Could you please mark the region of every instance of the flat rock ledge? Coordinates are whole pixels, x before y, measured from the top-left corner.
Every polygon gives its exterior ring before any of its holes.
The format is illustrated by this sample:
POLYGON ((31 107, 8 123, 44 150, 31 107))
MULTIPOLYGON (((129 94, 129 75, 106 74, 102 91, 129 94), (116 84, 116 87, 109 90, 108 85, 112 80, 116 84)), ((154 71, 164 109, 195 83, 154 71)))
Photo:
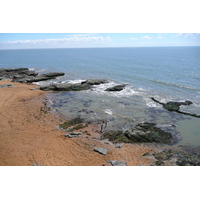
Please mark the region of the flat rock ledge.
POLYGON ((43 74, 38 75, 38 73, 34 71, 30 70, 27 68, 19 68, 15 69, 5 68, 1 68, 0 71, 0 80, 8 79, 12 79, 12 82, 28 83, 32 82, 47 81, 45 80, 55 79, 57 77, 66 75, 64 74, 66 73, 58 72, 54 72, 43 74))
POLYGON ((106 155, 108 151, 107 149, 100 147, 96 147, 95 146, 94 151, 104 155, 106 155))
POLYGON ((127 166, 127 165, 126 161, 119 161, 115 160, 111 160, 107 162, 111 163, 112 166, 127 166))
POLYGON ((98 85, 108 83, 108 81, 104 79, 89 79, 80 83, 70 84, 72 83, 53 83, 48 85, 42 86, 41 85, 40 90, 48 91, 52 90, 53 91, 76 91, 87 90, 92 89, 90 88, 94 85, 98 85))

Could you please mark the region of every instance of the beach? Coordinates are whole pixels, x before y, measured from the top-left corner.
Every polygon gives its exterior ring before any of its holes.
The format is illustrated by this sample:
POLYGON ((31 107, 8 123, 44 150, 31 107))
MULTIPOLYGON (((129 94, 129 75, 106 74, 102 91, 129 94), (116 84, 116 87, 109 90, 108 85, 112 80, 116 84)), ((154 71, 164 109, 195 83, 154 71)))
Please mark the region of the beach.
POLYGON ((151 165, 154 160, 151 158, 142 156, 148 152, 155 152, 155 149, 149 147, 142 144, 123 144, 121 148, 116 148, 115 145, 107 140, 100 140, 100 127, 96 124, 87 124, 89 125, 82 130, 87 132, 87 133, 78 138, 72 138, 64 137, 66 130, 58 130, 56 126, 65 121, 62 117, 57 114, 48 106, 49 102, 46 96, 47 92, 39 90, 31 90, 31 88, 36 88, 37 86, 33 84, 19 83, 14 83, 9 80, 4 81, 0 81, 0 85, 13 84, 13 87, 8 87, 0 88, 0 153, 0 166, 31 166, 35 165, 46 166, 110 166, 110 161, 114 160, 126 162, 128 166, 151 165), (108 150, 107 154, 103 155, 93 150, 96 147, 102 147, 108 150))

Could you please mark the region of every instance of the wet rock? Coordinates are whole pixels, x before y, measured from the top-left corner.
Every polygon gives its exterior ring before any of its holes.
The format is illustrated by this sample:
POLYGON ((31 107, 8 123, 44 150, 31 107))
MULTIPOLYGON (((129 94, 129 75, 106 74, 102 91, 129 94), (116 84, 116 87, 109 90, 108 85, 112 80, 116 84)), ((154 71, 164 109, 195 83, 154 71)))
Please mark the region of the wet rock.
POLYGON ((112 166, 127 166, 127 163, 124 161, 122 161, 112 160, 107 162, 111 163, 112 166))
POLYGON ((3 85, 0 85, 0 88, 4 88, 9 87, 9 88, 15 86, 12 84, 7 84, 3 85))
POLYGON ((92 85, 98 85, 102 84, 107 83, 107 81, 103 79, 91 79, 84 81, 80 83, 71 84, 69 83, 56 83, 44 86, 41 86, 40 89, 43 90, 47 91, 51 90, 56 91, 75 91, 88 90, 90 89, 92 85))
POLYGON ((70 133, 63 135, 66 137, 72 138, 75 137, 79 137, 84 133, 78 132, 70 132, 70 133))
POLYGON ((81 118, 77 117, 77 118, 72 119, 63 123, 62 123, 59 125, 61 129, 66 129, 77 124, 83 123, 85 121, 81 118))
POLYGON ((88 79, 88 80, 81 82, 81 84, 94 85, 98 85, 108 83, 108 81, 104 79, 88 79))
POLYGON ((126 86, 128 84, 123 84, 121 85, 117 85, 113 87, 108 88, 104 91, 119 91, 123 90, 126 86))
POLYGON ((132 130, 123 132, 124 131, 112 131, 106 132, 102 135, 102 139, 106 139, 107 138, 111 141, 115 143, 121 142, 128 143, 156 143, 173 144, 179 141, 179 137, 176 136, 176 135, 169 132, 163 130, 157 127, 156 124, 152 123, 146 123, 141 123, 135 126, 132 130))
POLYGON ((191 113, 184 112, 179 110, 180 108, 180 106, 184 105, 188 105, 186 106, 193 104, 192 102, 187 100, 188 101, 182 102, 170 102, 164 103, 160 102, 152 97, 151 99, 155 102, 161 104, 163 107, 164 108, 170 111, 172 111, 182 114, 191 116, 195 117, 200 118, 200 115, 191 113))
POLYGON ((100 147, 96 147, 95 146, 94 151, 104 155, 106 155, 108 151, 107 149, 100 147))

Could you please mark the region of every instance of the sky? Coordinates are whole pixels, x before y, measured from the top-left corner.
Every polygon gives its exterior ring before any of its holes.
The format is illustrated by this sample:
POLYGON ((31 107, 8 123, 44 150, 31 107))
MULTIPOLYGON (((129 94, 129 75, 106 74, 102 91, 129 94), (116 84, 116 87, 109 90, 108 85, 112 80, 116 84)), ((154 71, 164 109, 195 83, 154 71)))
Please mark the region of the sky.
POLYGON ((0 49, 24 49, 47 48, 89 48, 112 47, 140 47, 163 46, 200 46, 200 33, 0 33, 0 49))

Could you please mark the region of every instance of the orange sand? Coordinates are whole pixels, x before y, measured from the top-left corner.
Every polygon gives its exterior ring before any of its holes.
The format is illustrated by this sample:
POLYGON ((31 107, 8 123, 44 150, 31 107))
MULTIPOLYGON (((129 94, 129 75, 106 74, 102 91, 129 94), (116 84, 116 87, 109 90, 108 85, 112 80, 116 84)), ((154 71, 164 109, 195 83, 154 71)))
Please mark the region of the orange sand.
POLYGON ((130 144, 123 144, 122 148, 117 148, 110 142, 106 140, 100 140, 99 127, 96 125, 90 125, 82 130, 87 130, 89 134, 84 134, 78 138, 68 138, 63 136, 67 132, 63 130, 57 130, 55 126, 64 121, 63 119, 54 113, 54 115, 47 106, 48 101, 45 96, 46 92, 38 90, 30 90, 30 89, 38 86, 18 83, 12 83, 10 81, 0 81, 0 85, 9 84, 14 84, 14 87, 10 88, 0 88, 0 166, 32 166, 35 162, 42 166, 94 166, 111 165, 106 161, 113 160, 126 161, 128 166, 149 165, 154 161, 147 157, 142 157, 143 154, 154 150, 147 146, 130 144), (105 148, 109 151, 106 155, 102 155, 94 151, 94 147, 101 147, 105 148))

